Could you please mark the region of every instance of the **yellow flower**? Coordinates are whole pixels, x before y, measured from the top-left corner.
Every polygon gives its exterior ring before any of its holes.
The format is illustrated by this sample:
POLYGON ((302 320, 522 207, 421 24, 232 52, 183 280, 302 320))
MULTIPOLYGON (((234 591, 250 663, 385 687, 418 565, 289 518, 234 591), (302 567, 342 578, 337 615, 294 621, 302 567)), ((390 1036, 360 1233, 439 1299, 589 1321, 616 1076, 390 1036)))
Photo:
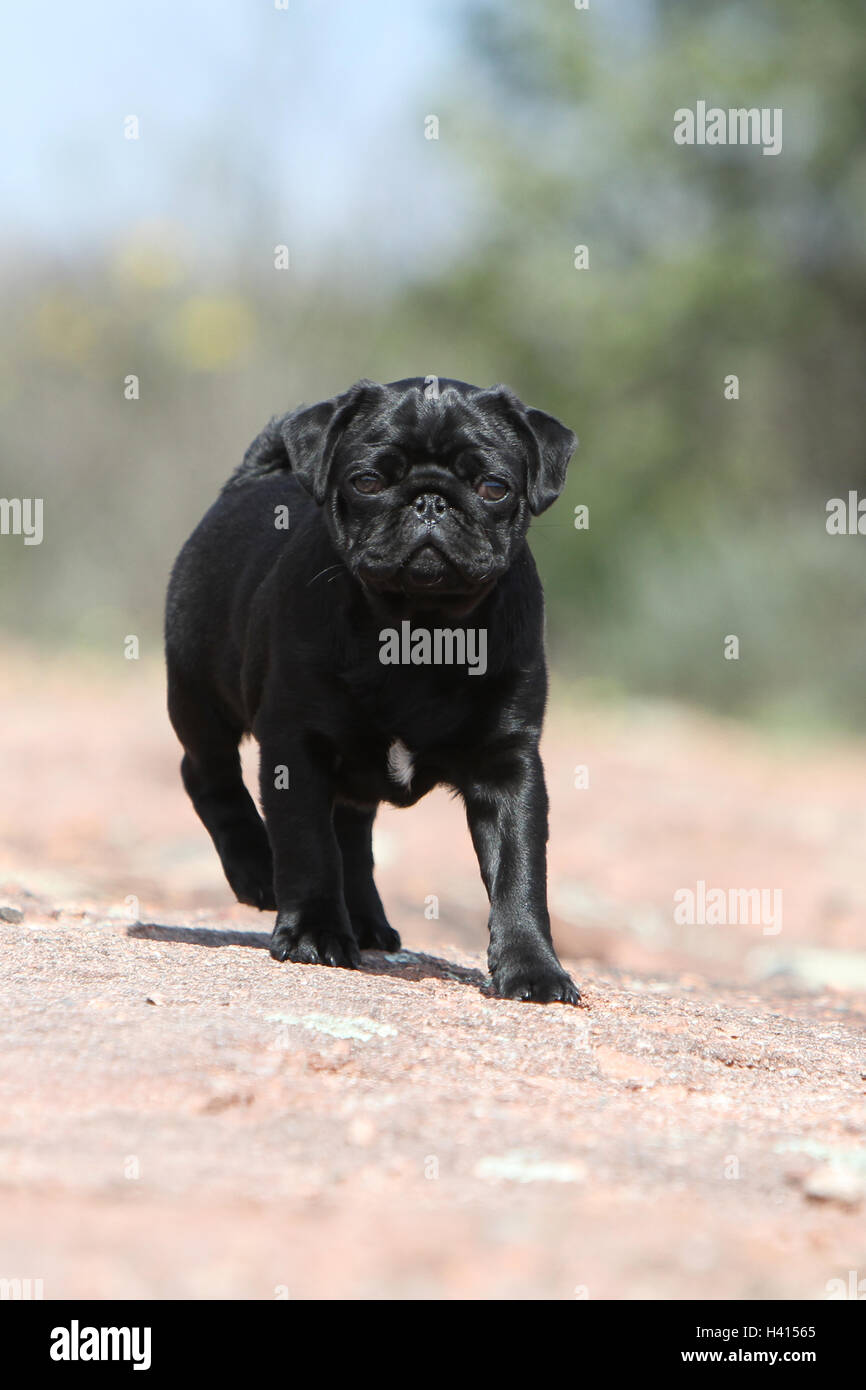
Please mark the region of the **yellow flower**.
POLYGON ((235 295, 207 295, 199 294, 189 298, 181 304, 171 324, 171 345, 176 356, 191 370, 216 371, 231 366, 241 357, 252 339, 255 329, 255 321, 251 309, 243 299, 235 295))

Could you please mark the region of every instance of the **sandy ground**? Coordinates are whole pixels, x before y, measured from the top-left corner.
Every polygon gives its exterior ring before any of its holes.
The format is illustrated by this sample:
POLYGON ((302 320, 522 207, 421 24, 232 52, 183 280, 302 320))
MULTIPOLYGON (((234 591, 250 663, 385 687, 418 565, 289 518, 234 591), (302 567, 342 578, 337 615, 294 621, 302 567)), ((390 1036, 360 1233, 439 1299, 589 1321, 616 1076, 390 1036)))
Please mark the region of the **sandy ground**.
POLYGON ((265 950, 271 919, 233 903, 208 840, 183 793, 156 660, 104 666, 8 652, 0 677, 3 773, 0 821, 0 1278, 42 1279, 45 1298, 822 1298, 866 1280, 866 873, 866 745, 784 745, 674 709, 581 707, 555 695, 545 753, 551 796, 551 892, 555 937, 586 998, 582 1009, 501 1002, 486 995, 484 899, 460 806, 438 792, 412 811, 383 813, 377 839, 380 889, 404 948, 393 957, 369 952, 359 973, 273 963, 265 950), (702 880, 712 887, 781 889, 782 925, 677 925, 672 895, 702 880), (575 788, 575 767, 588 768, 589 788, 575 788))

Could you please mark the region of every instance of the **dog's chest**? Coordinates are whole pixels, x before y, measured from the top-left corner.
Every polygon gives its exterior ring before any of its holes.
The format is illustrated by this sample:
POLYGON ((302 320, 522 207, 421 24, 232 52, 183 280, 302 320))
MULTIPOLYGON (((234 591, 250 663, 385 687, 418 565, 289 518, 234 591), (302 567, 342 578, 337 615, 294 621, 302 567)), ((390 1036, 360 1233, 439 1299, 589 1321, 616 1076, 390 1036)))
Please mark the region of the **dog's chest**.
POLYGON ((406 790, 410 790, 415 773, 415 756, 402 739, 397 737, 391 743, 388 749, 386 762, 388 778, 406 790))
POLYGON ((428 751, 422 754, 411 748, 399 735, 388 741, 377 739, 355 746, 348 752, 337 757, 336 784, 338 796, 361 805, 372 805, 380 801, 386 801, 398 806, 411 806, 447 775, 446 765, 428 751))
POLYGON ((384 800, 403 807, 412 804, 438 783, 450 781, 461 761, 461 751, 477 743, 477 696, 482 682, 462 680, 438 680, 402 672, 386 680, 381 677, 369 683, 354 681, 338 746, 337 786, 339 794, 366 804, 384 800))

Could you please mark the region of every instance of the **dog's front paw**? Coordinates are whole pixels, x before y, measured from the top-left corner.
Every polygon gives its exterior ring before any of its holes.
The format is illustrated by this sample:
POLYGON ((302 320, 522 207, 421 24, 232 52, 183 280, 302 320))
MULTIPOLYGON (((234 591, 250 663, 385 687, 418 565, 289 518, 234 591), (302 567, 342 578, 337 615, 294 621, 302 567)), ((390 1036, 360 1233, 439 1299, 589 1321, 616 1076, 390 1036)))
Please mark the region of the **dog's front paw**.
POLYGON ((363 950, 380 950, 384 952, 395 952, 400 950, 401 942, 399 935, 387 922, 384 917, 365 914, 351 914, 352 927, 359 946, 363 950))
POLYGON ((580 1000, 580 992, 570 977, 556 961, 547 961, 543 957, 500 962, 491 972, 494 993, 501 998, 542 1003, 561 1002, 576 1006, 580 1000))
POLYGON ((349 935, 331 926, 308 926, 281 925, 279 919, 270 939, 270 954, 277 961, 290 961, 301 964, 324 965, 349 969, 358 967, 361 962, 360 951, 353 935, 349 935))
POLYGON ((257 878, 237 878, 230 883, 238 902, 254 907, 261 911, 274 911, 276 907, 276 901, 273 889, 257 878))
POLYGON ((257 908, 261 911, 275 911, 277 907, 273 884, 273 866, 269 849, 256 847, 242 854, 235 853, 224 857, 223 861, 227 879, 238 901, 257 908))

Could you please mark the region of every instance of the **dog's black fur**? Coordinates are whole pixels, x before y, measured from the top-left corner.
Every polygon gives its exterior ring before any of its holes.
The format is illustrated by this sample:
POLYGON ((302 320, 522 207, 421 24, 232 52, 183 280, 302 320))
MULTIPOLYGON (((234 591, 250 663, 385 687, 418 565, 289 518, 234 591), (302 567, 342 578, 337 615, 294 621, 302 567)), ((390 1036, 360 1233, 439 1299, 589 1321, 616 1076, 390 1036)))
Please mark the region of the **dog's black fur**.
POLYGON ((453 380, 426 378, 381 385, 364 380, 336 398, 271 421, 177 557, 169 586, 166 625, 169 713, 184 750, 183 782, 215 845, 238 900, 278 912, 270 950, 280 960, 354 967, 363 948, 398 949, 399 936, 388 924, 373 879, 371 831, 379 801, 408 807, 439 783, 461 794, 491 905, 489 964, 495 992, 507 998, 577 1003, 578 993, 552 946, 546 897, 547 799, 538 745, 547 691, 541 585, 525 539, 529 521, 560 493, 576 437, 552 416, 527 408, 504 386, 484 390, 453 380), (455 665, 382 665, 379 633, 407 619, 417 629, 487 629, 487 670, 481 675, 455 665), (262 820, 242 781, 238 745, 248 731, 260 742, 262 820))

